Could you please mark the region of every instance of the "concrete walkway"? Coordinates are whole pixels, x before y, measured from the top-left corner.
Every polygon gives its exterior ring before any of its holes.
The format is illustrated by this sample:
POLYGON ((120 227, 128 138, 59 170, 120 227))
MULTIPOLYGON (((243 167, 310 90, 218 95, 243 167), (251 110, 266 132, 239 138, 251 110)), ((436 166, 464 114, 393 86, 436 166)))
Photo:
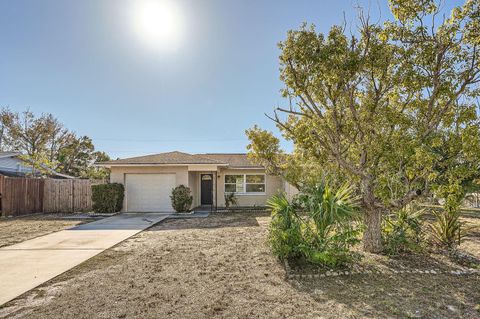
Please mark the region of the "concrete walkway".
POLYGON ((0 248, 0 305, 5 303, 74 267, 94 256, 124 240, 167 218, 170 214, 140 213, 133 214, 122 214, 100 220, 29 240, 13 245, 0 248))

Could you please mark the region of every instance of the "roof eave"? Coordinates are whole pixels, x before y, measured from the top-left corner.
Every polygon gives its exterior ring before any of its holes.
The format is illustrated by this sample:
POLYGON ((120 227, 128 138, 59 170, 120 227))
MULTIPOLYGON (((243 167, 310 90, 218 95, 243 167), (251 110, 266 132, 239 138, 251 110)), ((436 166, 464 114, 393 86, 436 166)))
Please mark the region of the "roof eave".
POLYGON ((203 165, 224 166, 228 166, 228 164, 224 163, 95 163, 94 166, 100 167, 104 167, 109 168, 113 166, 121 167, 122 166, 180 166, 203 165))

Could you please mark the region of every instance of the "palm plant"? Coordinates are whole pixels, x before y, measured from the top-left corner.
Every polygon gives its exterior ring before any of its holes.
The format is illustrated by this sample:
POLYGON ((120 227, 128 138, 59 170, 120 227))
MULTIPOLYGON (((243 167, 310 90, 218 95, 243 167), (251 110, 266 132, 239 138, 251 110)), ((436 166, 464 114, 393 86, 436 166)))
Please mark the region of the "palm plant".
POLYGON ((271 211, 272 221, 270 226, 269 241, 273 251, 273 253, 282 258, 294 257, 298 255, 301 241, 301 221, 296 213, 294 205, 290 204, 288 200, 284 194, 274 196, 267 201, 267 206, 271 211))
POLYGON ((460 221, 460 214, 459 210, 450 209, 442 212, 440 211, 433 211, 434 216, 435 214, 436 219, 430 226, 431 234, 433 241, 438 245, 450 249, 460 244, 463 238, 467 234, 467 229, 464 222, 460 221))
POLYGON ((357 198, 354 194, 352 188, 345 184, 337 188, 330 187, 328 183, 323 182, 304 188, 302 194, 296 196, 294 202, 290 203, 284 194, 274 196, 266 203, 272 212, 272 221, 270 226, 269 239, 273 252, 281 258, 302 257, 311 262, 331 266, 339 266, 351 260, 353 256, 349 248, 358 241, 358 230, 351 224, 357 212, 357 198))
POLYGON ((382 230, 384 245, 384 249, 386 253, 393 255, 404 252, 421 250, 422 232, 423 225, 422 224, 422 217, 424 214, 424 209, 417 210, 412 206, 410 205, 387 216, 384 220, 382 230))
POLYGON ((354 195, 353 190, 348 184, 344 184, 335 189, 330 187, 328 183, 320 183, 305 189, 304 193, 298 197, 297 202, 302 209, 307 213, 307 217, 305 225, 304 237, 307 243, 300 247, 309 261, 335 266, 345 262, 350 258, 349 248, 358 241, 357 236, 359 231, 351 224, 356 216, 358 198, 354 195))
POLYGON ((324 238, 338 225, 351 220, 355 213, 357 208, 357 199, 353 194, 352 188, 346 184, 344 184, 335 190, 330 187, 328 183, 321 183, 313 186, 306 190, 304 195, 300 195, 299 200, 303 209, 308 213, 315 226, 315 232, 319 238, 324 238))

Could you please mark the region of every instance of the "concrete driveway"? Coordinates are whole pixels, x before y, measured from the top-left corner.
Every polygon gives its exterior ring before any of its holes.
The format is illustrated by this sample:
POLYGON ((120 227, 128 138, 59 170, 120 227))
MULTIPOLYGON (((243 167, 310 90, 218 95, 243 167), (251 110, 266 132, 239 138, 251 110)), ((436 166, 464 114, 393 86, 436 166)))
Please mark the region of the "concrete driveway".
POLYGON ((122 241, 167 218, 170 214, 144 213, 131 213, 129 214, 122 214, 90 223, 77 226, 72 228, 36 238, 17 244, 0 248, 0 305, 5 303, 70 269, 122 241))

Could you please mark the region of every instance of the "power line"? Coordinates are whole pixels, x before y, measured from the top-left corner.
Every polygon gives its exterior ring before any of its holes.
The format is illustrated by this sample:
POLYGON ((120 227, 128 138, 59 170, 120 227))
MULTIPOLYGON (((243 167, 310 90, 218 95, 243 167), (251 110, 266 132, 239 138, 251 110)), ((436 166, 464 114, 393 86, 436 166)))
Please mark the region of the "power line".
POLYGON ((218 141, 222 142, 223 141, 247 141, 246 137, 242 139, 236 138, 215 138, 193 139, 136 139, 114 138, 93 138, 93 140, 98 141, 111 141, 132 142, 199 142, 218 141))

